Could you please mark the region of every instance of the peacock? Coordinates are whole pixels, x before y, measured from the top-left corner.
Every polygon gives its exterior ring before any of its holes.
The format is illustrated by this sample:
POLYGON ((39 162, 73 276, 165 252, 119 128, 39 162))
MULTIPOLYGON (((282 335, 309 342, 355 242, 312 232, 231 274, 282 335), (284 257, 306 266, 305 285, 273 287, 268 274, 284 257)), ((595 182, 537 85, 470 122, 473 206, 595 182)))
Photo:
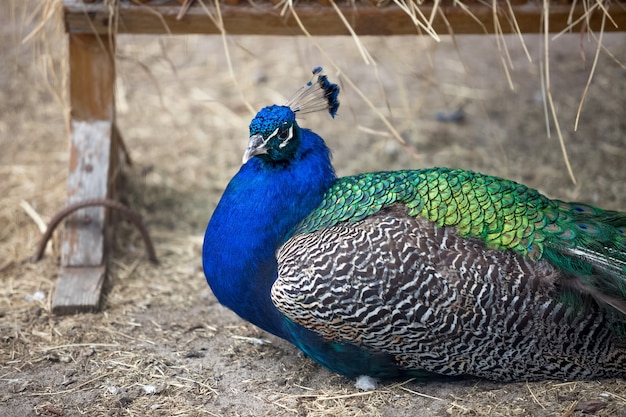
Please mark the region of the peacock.
POLYGON ((338 178, 332 165, 330 152, 322 137, 298 124, 296 115, 325 110, 334 118, 339 106, 339 88, 316 67, 311 78, 286 105, 271 105, 260 110, 250 125, 250 137, 241 168, 227 186, 206 228, 202 256, 205 277, 219 302, 258 327, 288 341, 327 369, 353 379, 363 375, 379 379, 409 377, 426 379, 477 377, 495 381, 568 380, 626 376, 626 213, 550 199, 535 190, 513 181, 462 169, 438 168, 367 173, 338 178))

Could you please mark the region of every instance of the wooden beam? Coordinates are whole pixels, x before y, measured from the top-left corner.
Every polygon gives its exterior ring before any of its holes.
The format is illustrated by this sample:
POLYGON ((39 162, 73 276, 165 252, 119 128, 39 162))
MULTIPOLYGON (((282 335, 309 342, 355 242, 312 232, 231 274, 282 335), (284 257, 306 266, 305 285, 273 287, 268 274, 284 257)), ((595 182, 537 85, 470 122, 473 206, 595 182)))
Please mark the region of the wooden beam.
MULTIPOLYGON (((113 15, 101 1, 86 3, 81 0, 65 0, 65 25, 70 33, 113 33, 182 34, 216 34, 221 32, 215 22, 217 14, 213 1, 204 1, 211 15, 196 1, 180 20, 176 18, 181 9, 180 3, 173 0, 154 0, 143 3, 123 1, 118 2, 113 15)), ((496 31, 496 16, 503 33, 513 33, 516 29, 506 0, 496 0, 497 7, 495 14, 490 2, 442 0, 436 10, 432 1, 427 0, 417 7, 427 19, 434 13, 432 28, 439 34, 448 34, 450 29, 456 34, 482 34, 496 31)), ((281 9, 268 0, 258 0, 253 4, 238 0, 221 0, 220 9, 225 30, 228 34, 301 35, 302 31, 290 11, 281 17, 281 9)), ((418 33, 415 24, 404 11, 393 2, 389 2, 384 6, 378 7, 365 0, 335 0, 338 6, 358 35, 409 35, 418 33)), ((328 0, 305 0, 297 3, 295 7, 296 13, 309 32, 314 35, 349 35, 348 31, 332 6, 328 5, 328 0)), ((542 29, 543 0, 511 0, 510 4, 518 26, 522 33, 539 33, 542 29)), ((568 27, 569 22, 575 21, 585 13, 585 6, 579 1, 573 5, 569 0, 554 0, 549 2, 550 32, 559 32, 568 27)), ((626 0, 618 0, 602 3, 617 27, 607 20, 605 31, 626 31, 626 0)), ((586 22, 592 30, 599 30, 603 12, 597 7, 587 20, 583 20, 571 28, 578 32, 586 22)))
MULTIPOLYGON (((113 36, 104 35, 83 34, 69 34, 70 101, 71 105, 69 174, 67 180, 68 200, 70 204, 92 199, 112 198, 118 157, 114 143, 114 89, 115 73, 113 36)), ((78 211, 67 218, 61 244, 61 268, 53 302, 53 313, 64 314, 98 309, 105 276, 106 229, 109 218, 105 209, 101 207, 92 207, 78 211)))

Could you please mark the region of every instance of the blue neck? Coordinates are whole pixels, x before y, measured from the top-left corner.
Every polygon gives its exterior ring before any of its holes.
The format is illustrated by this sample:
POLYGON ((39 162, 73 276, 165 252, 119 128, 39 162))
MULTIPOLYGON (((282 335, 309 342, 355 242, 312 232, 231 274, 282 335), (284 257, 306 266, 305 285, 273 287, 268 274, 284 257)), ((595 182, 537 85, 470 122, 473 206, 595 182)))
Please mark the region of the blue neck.
POLYGON ((256 156, 245 164, 230 182, 213 214, 205 234, 203 249, 203 267, 208 282, 219 302, 231 309, 244 319, 278 336, 291 340, 291 333, 286 327, 284 316, 275 308, 270 299, 270 289, 277 276, 276 251, 299 221, 319 205, 325 192, 332 184, 336 177, 330 161, 330 152, 320 137, 307 129, 300 129, 301 144, 293 160, 287 163, 277 164, 264 161, 256 156))

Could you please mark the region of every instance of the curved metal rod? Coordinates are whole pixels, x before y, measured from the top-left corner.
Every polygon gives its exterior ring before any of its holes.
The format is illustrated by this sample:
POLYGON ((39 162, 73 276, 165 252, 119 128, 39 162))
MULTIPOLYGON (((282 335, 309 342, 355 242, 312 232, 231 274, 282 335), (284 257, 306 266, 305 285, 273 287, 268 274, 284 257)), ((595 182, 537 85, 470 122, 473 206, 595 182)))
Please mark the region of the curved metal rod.
POLYGON ((76 211, 83 208, 95 206, 103 206, 120 211, 126 215, 127 219, 133 223, 139 231, 144 242, 146 252, 149 260, 155 264, 159 263, 150 237, 146 229, 143 224, 141 217, 135 212, 123 204, 115 200, 107 199, 94 199, 88 200, 69 205, 55 214, 49 223, 46 231, 43 235, 39 243, 33 259, 34 263, 42 259, 47 243, 50 239, 54 231, 64 218, 76 211))

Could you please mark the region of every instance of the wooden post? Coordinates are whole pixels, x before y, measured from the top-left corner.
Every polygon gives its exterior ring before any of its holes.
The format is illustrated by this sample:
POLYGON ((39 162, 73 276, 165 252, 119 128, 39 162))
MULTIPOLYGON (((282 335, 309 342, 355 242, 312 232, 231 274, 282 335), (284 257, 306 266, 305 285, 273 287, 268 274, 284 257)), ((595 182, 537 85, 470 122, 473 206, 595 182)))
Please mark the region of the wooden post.
MULTIPOLYGON (((114 86, 115 82, 114 37, 109 35, 85 34, 69 34, 69 42, 71 119, 70 124, 70 158, 67 184, 69 204, 91 199, 104 198, 114 198, 113 193, 118 160, 114 137, 115 131, 114 86)), ((65 314, 98 310, 106 272, 105 258, 107 228, 109 217, 104 207, 92 207, 81 210, 70 216, 66 222, 61 245, 61 267, 53 303, 53 314, 65 314)))

